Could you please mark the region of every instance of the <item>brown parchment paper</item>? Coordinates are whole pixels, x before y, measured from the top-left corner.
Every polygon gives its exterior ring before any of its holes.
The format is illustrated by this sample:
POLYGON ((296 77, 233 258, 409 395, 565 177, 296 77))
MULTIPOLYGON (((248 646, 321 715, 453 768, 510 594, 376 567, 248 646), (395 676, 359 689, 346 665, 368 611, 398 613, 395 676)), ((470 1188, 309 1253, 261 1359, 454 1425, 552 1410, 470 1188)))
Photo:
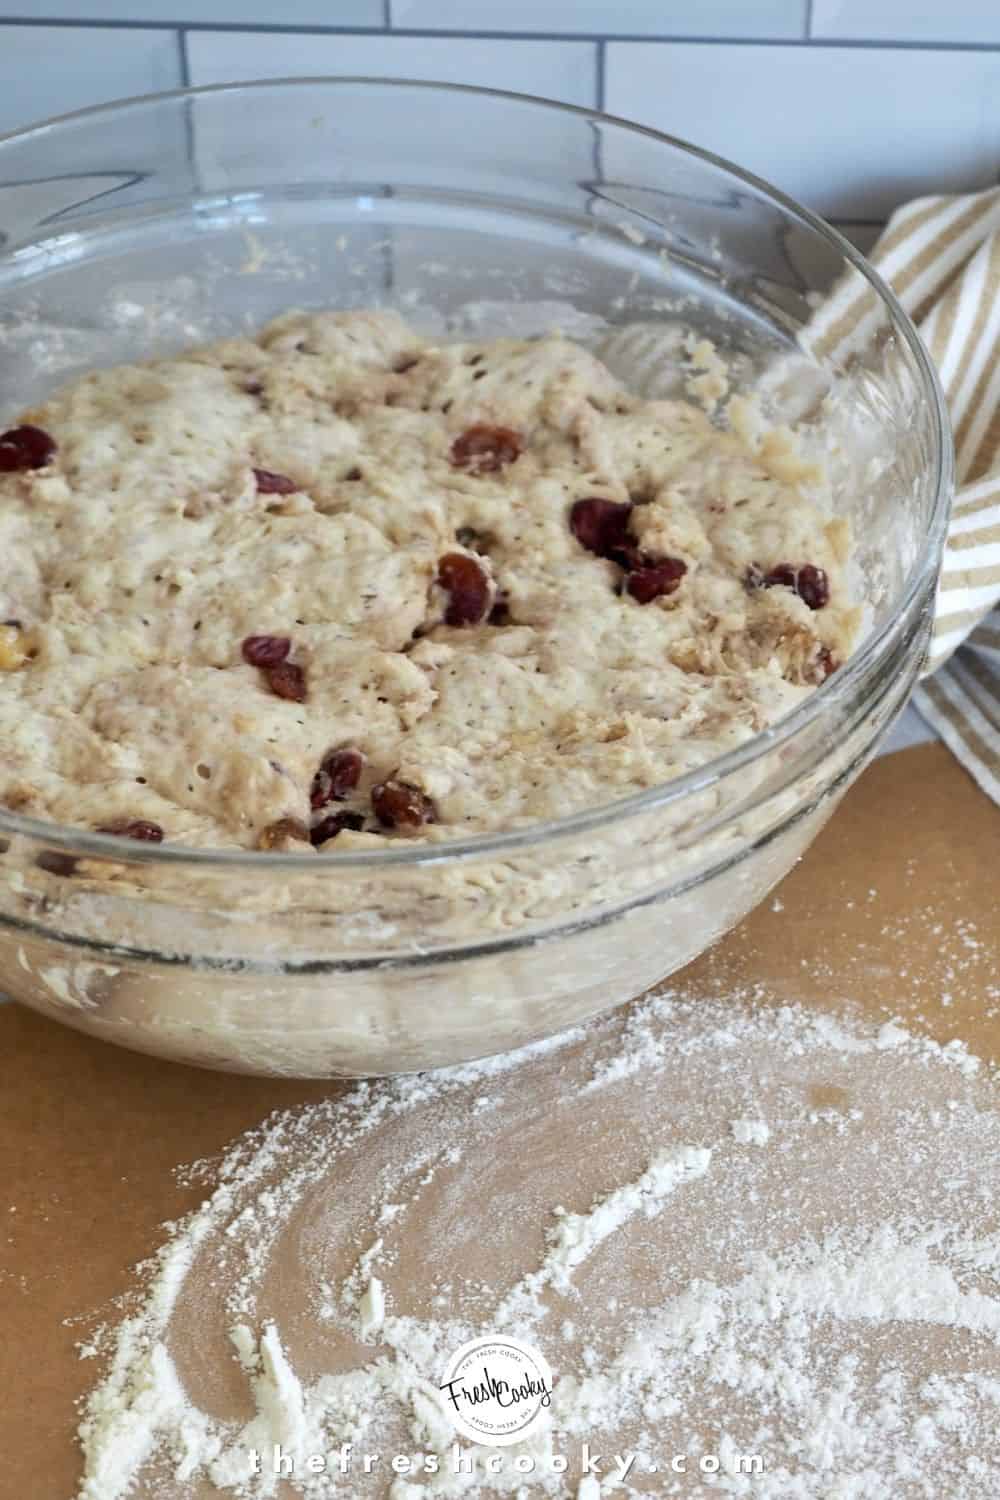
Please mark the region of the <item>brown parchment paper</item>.
MULTIPOLYGON (((97 1378, 95 1364, 78 1360, 75 1343, 86 1330, 87 1316, 130 1287, 130 1267, 162 1243, 161 1224, 196 1205, 204 1190, 179 1186, 172 1172, 177 1165, 214 1154, 273 1109, 329 1097, 343 1086, 216 1075, 157 1061, 95 1042, 9 1004, 0 1016, 0 1500, 71 1500, 78 1478, 75 1402, 97 1378)), ((983 1056, 1000 1058, 1000 814, 941 745, 931 745, 886 757, 866 772, 800 866, 742 926, 674 982, 696 994, 755 983, 767 1001, 894 1016, 944 1042, 958 1036, 983 1056)))

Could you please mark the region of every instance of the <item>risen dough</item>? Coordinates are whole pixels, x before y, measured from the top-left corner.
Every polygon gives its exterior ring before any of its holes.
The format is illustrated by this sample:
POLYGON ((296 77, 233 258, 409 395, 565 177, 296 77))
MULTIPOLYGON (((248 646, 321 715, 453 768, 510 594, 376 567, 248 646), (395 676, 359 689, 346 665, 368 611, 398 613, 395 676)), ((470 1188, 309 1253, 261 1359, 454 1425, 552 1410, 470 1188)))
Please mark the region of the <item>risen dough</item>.
POLYGON ((254 847, 279 819, 309 825, 312 780, 327 751, 350 745, 366 757, 361 780, 342 807, 364 815, 364 830, 340 832, 336 849, 380 845, 387 837, 438 839, 552 819, 660 783, 745 741, 793 706, 848 654, 857 622, 843 585, 847 527, 831 516, 821 470, 804 461, 787 435, 722 429, 685 402, 638 400, 587 350, 560 337, 442 345, 425 343, 392 313, 286 314, 259 334, 150 364, 90 373, 24 416, 59 444, 47 467, 0 475, 0 620, 11 621, 0 644, 0 801, 12 809, 88 828, 147 818, 173 843, 254 847), (642 605, 622 590, 623 568, 585 549, 568 524, 573 501, 591 497, 634 502, 629 533, 644 555, 680 559, 687 568, 675 592, 642 605), (457 552, 477 558, 501 607, 495 623, 443 624, 450 596, 436 581, 441 556, 457 552), (240 652, 245 637, 287 635, 308 687, 304 703, 280 698, 240 652), (452 444, 477 422, 516 430, 524 451, 493 473, 455 466, 452 444), (389 777, 413 785, 433 801, 436 823, 381 830, 372 813, 371 787, 389 777), (827 573, 830 602, 812 609, 791 586, 752 586, 775 567, 810 565, 827 573), (261 492, 255 468, 291 479, 293 493, 261 492))

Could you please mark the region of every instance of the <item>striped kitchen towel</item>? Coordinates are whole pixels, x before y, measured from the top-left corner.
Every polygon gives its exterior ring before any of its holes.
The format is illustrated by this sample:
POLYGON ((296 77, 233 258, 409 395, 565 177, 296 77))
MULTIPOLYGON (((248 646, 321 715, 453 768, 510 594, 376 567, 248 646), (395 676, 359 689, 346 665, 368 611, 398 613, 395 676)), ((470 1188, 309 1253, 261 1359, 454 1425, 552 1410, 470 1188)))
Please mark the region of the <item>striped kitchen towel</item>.
MULTIPOLYGON (((925 676, 915 695, 916 707, 992 799, 1000 804, 1000 192, 1000 188, 973 195, 927 197, 909 203, 895 212, 869 257, 916 324, 937 367, 951 416, 955 443, 957 487, 937 601, 935 627, 925 676)), ((849 278, 819 311, 809 328, 809 344, 819 354, 840 360, 865 344, 878 319, 877 303, 858 278, 849 278)))

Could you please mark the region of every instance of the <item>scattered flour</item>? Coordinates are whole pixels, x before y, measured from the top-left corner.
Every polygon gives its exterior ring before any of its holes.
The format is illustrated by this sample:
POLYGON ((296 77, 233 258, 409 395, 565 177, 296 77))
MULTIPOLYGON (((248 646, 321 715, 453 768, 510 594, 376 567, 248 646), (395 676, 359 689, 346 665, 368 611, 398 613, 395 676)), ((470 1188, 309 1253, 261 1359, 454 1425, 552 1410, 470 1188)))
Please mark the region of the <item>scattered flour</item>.
POLYGON ((731 1131, 734 1139, 741 1144, 766 1145, 770 1138, 770 1129, 766 1122, 761 1120, 738 1119, 733 1121, 731 1125, 731 1131))
POLYGON ((383 1325, 385 1313, 385 1300, 382 1282, 373 1275, 359 1303, 359 1332, 363 1341, 370 1342, 373 1336, 383 1325))
POLYGON ((327 1102, 276 1116, 238 1142, 215 1169, 212 1196, 176 1226, 145 1275, 142 1307, 104 1339, 105 1375, 86 1403, 80 1430, 86 1468, 77 1500, 121 1500, 135 1493, 161 1500, 350 1495, 429 1500, 473 1493, 600 1500, 646 1494, 755 1496, 755 1500, 966 1500, 1000 1492, 1000 1127, 994 1079, 962 1047, 801 1011, 663 994, 580 1031, 486 1064, 353 1087, 327 1102), (450 1353, 482 1332, 507 1332, 540 1348, 555 1373, 551 1419, 491 1475, 488 1450, 467 1446, 475 1474, 455 1474, 446 1462, 456 1438, 437 1389, 450 1353), (252 1448, 268 1459, 277 1444, 300 1460, 292 1478, 250 1473, 252 1448), (335 1466, 342 1443, 360 1456, 348 1479, 335 1466), (579 1465, 582 1443, 602 1456, 598 1475, 579 1465), (760 1454, 764 1473, 741 1472, 740 1455, 760 1454), (392 1474, 390 1455, 411 1455, 412 1473, 392 1474), (328 1455, 328 1472, 307 1471, 306 1456, 328 1455), (387 1455, 365 1475, 361 1452, 387 1455))

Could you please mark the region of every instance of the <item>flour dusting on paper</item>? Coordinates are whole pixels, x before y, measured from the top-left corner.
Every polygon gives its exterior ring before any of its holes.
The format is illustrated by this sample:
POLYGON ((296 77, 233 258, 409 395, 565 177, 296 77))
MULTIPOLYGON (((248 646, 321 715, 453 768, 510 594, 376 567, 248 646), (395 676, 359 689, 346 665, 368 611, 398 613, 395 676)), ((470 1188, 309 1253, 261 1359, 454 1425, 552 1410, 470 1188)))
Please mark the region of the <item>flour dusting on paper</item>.
POLYGON ((585 1500, 656 1493, 826 1500, 830 1495, 972 1500, 1000 1489, 995 1433, 1000 1394, 1000 1127, 994 1077, 959 1045, 942 1046, 887 1025, 667 993, 564 1037, 488 1063, 355 1087, 337 1100, 278 1115, 236 1143, 216 1170, 212 1196, 170 1235, 148 1276, 142 1308, 104 1338, 105 1376, 87 1402, 80 1431, 87 1467, 77 1500, 124 1500, 140 1475, 145 1496, 380 1496, 408 1500, 471 1494, 538 1494, 585 1500), (474 1474, 453 1473, 454 1432, 439 1387, 449 1356, 481 1333, 512 1335, 542 1352, 554 1374, 551 1420, 516 1448, 465 1448, 474 1474), (270 1466, 275 1444, 297 1464, 280 1482, 270 1466), (581 1471, 583 1444, 602 1457, 597 1474, 581 1471), (346 1478, 337 1458, 346 1443, 356 1459, 346 1478), (361 1454, 384 1455, 366 1476, 361 1454))

